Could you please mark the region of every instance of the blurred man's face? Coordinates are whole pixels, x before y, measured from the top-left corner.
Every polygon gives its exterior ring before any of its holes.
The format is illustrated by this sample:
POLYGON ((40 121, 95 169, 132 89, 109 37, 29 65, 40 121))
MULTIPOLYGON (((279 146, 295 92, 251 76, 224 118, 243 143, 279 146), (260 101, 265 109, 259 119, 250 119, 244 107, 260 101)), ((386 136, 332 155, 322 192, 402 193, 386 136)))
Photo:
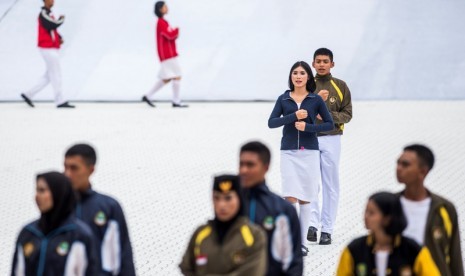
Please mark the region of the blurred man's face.
POLYGON ((252 152, 247 152, 247 151, 240 154, 239 174, 241 179, 242 186, 246 188, 250 188, 258 184, 259 184, 265 180, 265 176, 268 170, 268 165, 265 165, 260 159, 259 154, 252 152))
POLYGON ((44 0, 44 5, 49 8, 53 7, 54 3, 54 0, 44 0))
POLYGON ((398 182, 408 185, 417 183, 423 181, 426 176, 427 172, 427 168, 420 163, 416 153, 412 151, 404 151, 398 159, 397 162, 396 174, 398 182))
POLYGON ((78 191, 84 191, 88 188, 90 181, 89 179, 94 171, 94 165, 90 165, 86 163, 84 159, 78 155, 70 156, 65 158, 64 164, 65 170, 65 174, 71 181, 74 189, 78 191))
POLYGON ((239 211, 240 207, 240 201, 238 196, 235 191, 231 191, 227 193, 222 193, 214 190, 213 195, 213 202, 215 214, 218 219, 223 222, 229 221, 235 217, 239 211))
POLYGON ((331 69, 334 67, 334 62, 331 61, 329 56, 325 55, 317 55, 312 63, 312 65, 315 69, 318 75, 323 76, 330 74, 331 69))

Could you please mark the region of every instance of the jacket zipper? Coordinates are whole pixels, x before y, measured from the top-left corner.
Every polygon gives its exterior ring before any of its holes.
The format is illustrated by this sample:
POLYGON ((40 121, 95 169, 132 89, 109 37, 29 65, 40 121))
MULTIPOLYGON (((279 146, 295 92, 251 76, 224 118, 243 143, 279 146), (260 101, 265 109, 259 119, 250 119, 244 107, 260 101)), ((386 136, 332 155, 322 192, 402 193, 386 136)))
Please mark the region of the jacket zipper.
MULTIPOLYGON (((297 132, 298 136, 298 145, 297 150, 301 149, 300 148, 300 132, 297 128, 298 134, 297 132)), ((297 106, 298 110, 300 109, 299 105, 297 103, 293 98, 289 96, 289 97, 297 106)), ((301 106, 303 101, 302 99, 301 106)), ((297 121, 300 122, 300 120, 297 121)), ((305 101, 305 98, 304 99, 305 101)))

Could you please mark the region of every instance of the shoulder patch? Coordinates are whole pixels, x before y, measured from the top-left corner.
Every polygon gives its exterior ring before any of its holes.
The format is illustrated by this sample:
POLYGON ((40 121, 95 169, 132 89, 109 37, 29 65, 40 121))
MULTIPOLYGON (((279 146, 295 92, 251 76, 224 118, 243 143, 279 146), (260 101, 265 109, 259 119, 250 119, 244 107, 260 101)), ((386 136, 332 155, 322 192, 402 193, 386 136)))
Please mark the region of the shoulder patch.
POLYGON ((247 247, 251 247, 254 243, 254 238, 248 225, 243 225, 240 230, 241 231, 242 237, 244 241, 247 246, 247 247))

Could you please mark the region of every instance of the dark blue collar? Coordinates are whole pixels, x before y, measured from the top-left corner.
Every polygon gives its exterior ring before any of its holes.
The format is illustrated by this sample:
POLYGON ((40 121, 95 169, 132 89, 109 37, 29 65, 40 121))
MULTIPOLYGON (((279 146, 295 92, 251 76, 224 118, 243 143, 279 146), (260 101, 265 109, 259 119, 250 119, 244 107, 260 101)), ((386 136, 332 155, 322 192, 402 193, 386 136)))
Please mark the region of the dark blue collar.
MULTIPOLYGON (((283 100, 293 100, 291 96, 290 95, 291 91, 290 90, 286 90, 283 95, 284 95, 283 98, 283 100)), ((305 97, 308 98, 314 98, 316 97, 315 94, 311 93, 310 93, 305 97)))

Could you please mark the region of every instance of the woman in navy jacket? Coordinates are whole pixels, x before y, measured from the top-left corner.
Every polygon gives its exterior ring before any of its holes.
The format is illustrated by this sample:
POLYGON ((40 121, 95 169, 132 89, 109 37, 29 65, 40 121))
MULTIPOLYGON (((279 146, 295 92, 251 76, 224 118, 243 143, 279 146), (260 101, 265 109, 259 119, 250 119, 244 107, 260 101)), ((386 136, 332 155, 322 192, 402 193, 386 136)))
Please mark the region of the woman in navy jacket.
POLYGON ((315 200, 318 195, 318 186, 321 179, 318 141, 317 132, 332 130, 334 126, 332 118, 324 102, 321 97, 313 93, 315 89, 315 82, 310 66, 305 62, 299 61, 292 66, 289 76, 289 89, 280 95, 277 100, 268 122, 269 128, 275 128, 283 126, 283 136, 281 142, 281 168, 283 196, 295 206, 299 203, 302 241, 302 251, 305 257, 308 251, 305 245, 311 212, 309 203, 315 200), (317 117, 322 119, 323 123, 317 125, 315 122, 317 117))
POLYGON ((40 218, 24 227, 19 235, 13 260, 12 275, 28 275, 41 276, 52 275, 79 276, 84 275, 93 276, 99 274, 99 262, 96 245, 90 230, 85 224, 74 217, 73 212, 75 205, 75 196, 70 182, 66 176, 57 172, 51 172, 37 175, 36 202, 41 214, 40 218))

